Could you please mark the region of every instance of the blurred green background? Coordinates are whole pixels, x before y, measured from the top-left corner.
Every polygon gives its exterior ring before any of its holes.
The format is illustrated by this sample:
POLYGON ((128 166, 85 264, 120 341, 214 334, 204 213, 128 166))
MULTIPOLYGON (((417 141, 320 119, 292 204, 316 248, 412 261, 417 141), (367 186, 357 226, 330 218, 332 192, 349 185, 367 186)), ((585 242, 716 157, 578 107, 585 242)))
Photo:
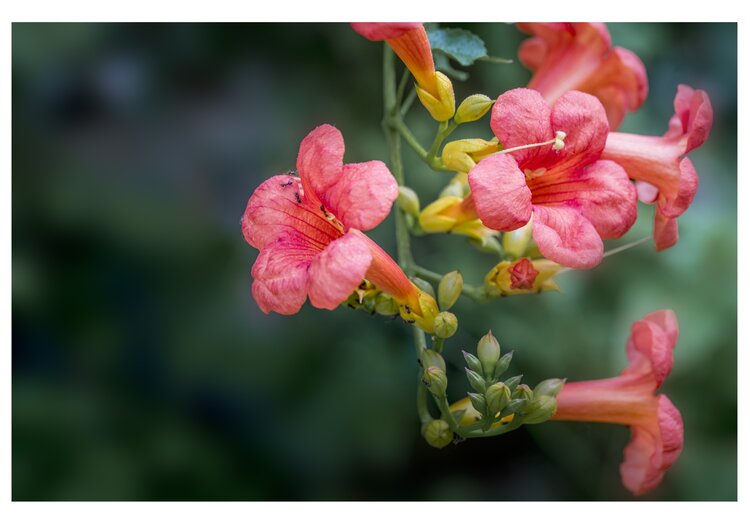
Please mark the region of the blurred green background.
MULTIPOLYGON (((253 190, 265 178, 294 167, 299 141, 315 126, 328 121, 342 130, 347 143, 346 162, 387 158, 381 130, 381 45, 366 41, 344 24, 13 24, 13 498, 17 500, 531 500, 633 499, 620 483, 618 467, 630 432, 625 427, 555 422, 522 429, 505 436, 434 450, 421 441, 414 402, 416 362, 409 329, 401 322, 344 309, 328 312, 307 306, 295 317, 264 315, 250 297, 250 268, 257 254, 242 238, 238 221, 253 190)), ((716 115, 708 144, 690 154, 702 181, 694 204, 680 220, 681 239, 675 248, 657 255, 650 243, 608 258, 596 270, 560 275, 561 293, 515 297, 480 306, 462 299, 456 307, 461 330, 447 345, 451 398, 466 393, 460 349, 473 349, 478 338, 491 328, 530 384, 549 376, 589 379, 613 376, 623 368, 630 323, 655 309, 674 308, 682 326, 673 371, 663 388, 685 417, 685 451, 649 500, 729 500, 737 498, 736 118, 737 44, 736 24, 610 24, 614 44, 634 50, 647 65, 651 94, 640 112, 628 116, 621 130, 655 135, 665 132, 677 83, 708 90, 716 115)), ((468 281, 478 282, 494 261, 491 255, 475 252, 462 237, 440 236, 414 239, 416 259, 439 272, 460 267, 468 281)), ((478 63, 467 82, 454 82, 458 100, 477 91, 493 96, 529 81, 523 66, 478 63)), ((445 24, 469 28, 485 39, 491 55, 514 58, 523 35, 508 24, 445 24)), ((425 169, 410 150, 404 150, 408 181, 428 203, 449 177, 425 169)), ((407 121, 426 144, 435 125, 417 105, 407 121)), ((652 208, 641 204, 638 224, 619 244, 651 234, 652 208)), ((393 221, 390 217, 371 235, 394 254, 393 221)), ((490 137, 486 119, 461 129, 457 136, 490 137)))

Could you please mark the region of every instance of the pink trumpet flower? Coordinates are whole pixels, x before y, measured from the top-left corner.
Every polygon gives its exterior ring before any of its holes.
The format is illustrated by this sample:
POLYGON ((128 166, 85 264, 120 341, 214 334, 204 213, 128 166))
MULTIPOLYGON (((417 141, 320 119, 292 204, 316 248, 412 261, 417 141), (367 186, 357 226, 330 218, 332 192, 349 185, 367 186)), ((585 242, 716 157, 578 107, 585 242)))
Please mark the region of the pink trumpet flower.
POLYGON ((604 104, 611 129, 617 129, 627 112, 636 111, 643 103, 648 93, 648 82, 645 67, 639 58, 631 51, 618 47, 612 48, 610 35, 604 23, 518 23, 518 28, 522 31, 534 35, 522 43, 518 52, 520 61, 534 73, 528 87, 539 91, 549 103, 553 102, 569 90, 579 90, 596 96, 604 104))
POLYGON ((308 134, 301 143, 297 163, 298 178, 291 173, 275 176, 262 183, 249 199, 242 221, 242 232, 247 242, 261 251, 252 269, 252 294, 264 313, 272 311, 287 315, 297 313, 307 298, 317 308, 334 309, 350 295, 365 278, 406 306, 409 311, 420 314, 425 298, 387 253, 361 232, 375 227, 386 218, 398 193, 397 183, 384 163, 377 161, 343 165, 344 143, 341 133, 332 125, 321 125, 308 134))
POLYGON ((678 459, 683 447, 683 421, 680 413, 666 396, 655 394, 671 371, 673 364, 673 350, 677 341, 679 329, 674 312, 670 310, 662 310, 651 313, 633 324, 626 348, 629 365, 619 376, 607 379, 566 383, 557 397, 557 410, 552 419, 623 424, 631 427, 631 439, 624 451, 624 460, 620 467, 622 481, 625 487, 636 495, 641 495, 657 487, 661 482, 665 472, 678 459))
POLYGON ((515 89, 500 95, 492 110, 491 127, 506 152, 490 156, 480 161, 469 173, 470 196, 462 202, 462 213, 476 213, 486 227, 500 231, 516 230, 532 220, 532 235, 544 257, 566 266, 576 268, 590 268, 599 264, 603 256, 603 239, 619 238, 633 225, 637 214, 636 191, 623 168, 613 162, 599 159, 607 137, 608 125, 603 107, 594 96, 575 91, 568 92, 557 100, 551 108, 538 92, 530 89, 515 89), (561 149, 560 137, 564 137, 564 145, 561 149))
POLYGON ((446 76, 435 70, 432 52, 426 31, 422 23, 352 23, 352 28, 359 34, 372 41, 386 41, 410 71, 416 80, 418 97, 424 106, 437 121, 445 121, 451 118, 455 112, 455 97, 452 84, 446 76))
POLYGON ((696 90, 686 85, 679 85, 674 100, 675 113, 670 120, 668 131, 662 136, 643 136, 634 134, 613 132, 609 134, 602 158, 614 161, 624 168, 630 177, 638 181, 638 194, 642 201, 656 202, 654 237, 657 251, 672 247, 678 240, 677 217, 687 210, 698 189, 698 177, 692 162, 685 155, 705 142, 710 132, 713 119, 713 110, 707 93, 702 90, 696 90))

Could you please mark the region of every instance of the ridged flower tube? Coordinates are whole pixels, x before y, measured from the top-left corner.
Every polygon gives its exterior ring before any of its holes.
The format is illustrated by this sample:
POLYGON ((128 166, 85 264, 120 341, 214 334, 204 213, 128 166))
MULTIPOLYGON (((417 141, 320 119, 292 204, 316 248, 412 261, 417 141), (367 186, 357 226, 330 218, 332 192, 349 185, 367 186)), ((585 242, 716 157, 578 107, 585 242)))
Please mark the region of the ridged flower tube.
POLYGON ((617 377, 606 379, 566 383, 557 397, 557 409, 552 419, 559 420, 611 423, 630 426, 631 438, 624 451, 624 460, 620 467, 621 478, 625 487, 636 495, 641 495, 657 487, 665 474, 679 456, 683 447, 683 422, 680 413, 667 397, 655 394, 673 367, 673 350, 678 338, 678 323, 672 310, 662 310, 650 314, 632 324, 630 337, 627 342, 628 367, 617 377))
MULTIPOLYGON (((242 221, 242 232, 247 242, 261 251, 252 267, 252 294, 262 311, 289 315, 298 312, 308 296, 313 307, 332 310, 342 303, 366 278, 397 301, 410 313, 409 320, 418 321, 434 301, 413 284, 389 255, 360 231, 372 229, 384 220, 398 194, 397 183, 385 164, 379 161, 350 164, 343 164, 344 142, 341 134, 335 127, 326 124, 318 127, 308 134, 301 143, 297 160, 298 178, 291 173, 274 176, 262 183, 249 199, 242 221)), ((434 313, 423 321, 431 326, 434 313)))
POLYGON ((522 227, 532 219, 532 235, 544 257, 566 266, 576 268, 592 268, 603 258, 603 239, 620 238, 634 223, 637 213, 635 188, 622 167, 611 161, 599 160, 609 131, 602 103, 590 95, 576 91, 567 92, 550 107, 537 91, 522 88, 509 91, 499 97, 492 110, 491 127, 501 144, 509 152, 492 155, 480 161, 469 173, 470 196, 462 201, 462 214, 473 208, 485 226, 498 231, 511 231, 522 227), (564 148, 558 149, 549 141, 561 131, 566 136, 564 148), (529 143, 548 144, 526 148, 529 143))
POLYGON ((455 97, 451 81, 443 74, 435 70, 432 53, 428 37, 423 25, 419 23, 352 23, 352 28, 359 34, 372 41, 386 41, 416 79, 418 97, 434 119, 441 122, 449 120, 455 114, 455 97))
POLYGON ((624 168, 630 178, 638 180, 638 194, 642 201, 656 202, 654 237, 657 251, 672 247, 678 240, 677 217, 687 210, 697 192, 698 176, 692 162, 685 155, 705 142, 711 130, 713 119, 713 111, 707 92, 696 90, 686 85, 679 85, 674 100, 675 113, 670 120, 668 131, 662 136, 648 136, 614 132, 609 135, 601 158, 614 161, 624 168))
POLYGON ((579 90, 596 96, 604 105, 611 128, 616 130, 627 112, 635 111, 641 106, 648 94, 648 82, 645 67, 640 59, 631 51, 618 47, 612 48, 610 35, 604 23, 519 23, 517 28, 533 36, 521 44, 518 54, 521 62, 534 73, 528 87, 539 91, 549 103, 553 102, 569 90, 579 90))

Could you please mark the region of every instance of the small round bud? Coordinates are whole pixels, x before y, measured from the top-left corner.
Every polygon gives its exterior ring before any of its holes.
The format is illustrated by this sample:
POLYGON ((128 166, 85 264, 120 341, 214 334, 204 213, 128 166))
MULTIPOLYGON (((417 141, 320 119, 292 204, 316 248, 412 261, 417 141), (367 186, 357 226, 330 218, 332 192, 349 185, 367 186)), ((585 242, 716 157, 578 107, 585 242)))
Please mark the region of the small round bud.
POLYGON ((400 209, 407 214, 418 218, 420 211, 420 205, 419 198, 416 192, 409 187, 399 185, 397 203, 400 209))
POLYGON ((488 388, 485 394, 488 412, 492 415, 494 415, 500 412, 507 406, 511 399, 511 390, 503 383, 495 383, 488 388))
POLYGON ((493 376, 494 371, 496 364, 500 357, 500 346, 498 340, 494 337, 490 330, 490 332, 481 338, 477 346, 477 355, 483 367, 485 377, 489 378, 493 376))
POLYGON ((446 421, 439 419, 430 422, 423 428, 423 435, 428 444, 436 448, 442 448, 453 442, 453 433, 446 421))
POLYGON ((420 362, 423 368, 426 369, 430 367, 436 367, 440 369, 445 372, 446 370, 446 365, 444 360, 442 356, 438 353, 432 350, 428 349, 423 349, 421 353, 420 362))
POLYGON ((456 111, 454 119, 456 123, 460 124, 475 121, 483 117, 493 105, 494 101, 484 94, 474 94, 463 100, 456 111))
POLYGON ((544 422, 550 419, 555 413, 557 405, 555 397, 550 396, 542 396, 530 401, 524 410, 525 412, 523 419, 523 424, 536 424, 544 422))
POLYGON ((528 385, 524 384, 519 384, 513 392, 512 397, 516 399, 532 400, 534 397, 534 393, 528 385))
POLYGON ((533 392, 534 397, 547 396, 551 396, 556 397, 562 389, 565 383, 564 379, 551 378, 553 379, 548 379, 541 382, 536 386, 533 392))
POLYGON ((459 271, 453 271, 444 275, 439 284, 438 289, 438 301, 442 310, 448 310, 453 306, 460 296, 463 286, 463 277, 459 271))
POLYGON ((456 333, 458 326, 458 322, 457 318, 453 313, 447 312, 441 312, 434 318, 433 323, 434 334, 438 337, 443 338, 450 338, 456 333))
POLYGON ((423 377, 425 385, 432 394, 439 397, 445 396, 447 388, 447 377, 444 371, 437 367, 428 367, 424 372, 423 377))
POLYGON ((399 314, 399 305, 391 296, 381 293, 376 296, 375 302, 375 312, 381 315, 388 316, 393 316, 399 314))

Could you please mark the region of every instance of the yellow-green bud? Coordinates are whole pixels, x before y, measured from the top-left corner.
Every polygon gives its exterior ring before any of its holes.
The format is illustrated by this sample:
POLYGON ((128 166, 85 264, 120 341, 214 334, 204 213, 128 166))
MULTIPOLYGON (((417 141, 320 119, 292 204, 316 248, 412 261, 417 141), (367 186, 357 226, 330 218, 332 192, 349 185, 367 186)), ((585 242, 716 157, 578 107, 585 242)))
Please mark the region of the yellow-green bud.
POLYGON ((447 377, 444 371, 437 367, 427 367, 424 372, 423 377, 425 385, 435 396, 444 397, 447 389, 447 377))
POLYGON ((461 351, 467 364, 470 369, 479 374, 481 374, 483 371, 481 363, 476 356, 472 354, 465 351, 461 351))
POLYGON ((488 411, 492 415, 499 413, 507 406, 511 399, 511 390, 503 383, 495 383, 488 388, 485 394, 486 402, 488 411))
POLYGON ((420 204, 418 194, 412 189, 405 186, 399 186, 398 193, 397 203, 400 209, 407 214, 418 218, 420 211, 420 204))
POLYGON ((446 371, 446 366, 445 362, 443 358, 440 354, 435 351, 428 349, 423 349, 421 353, 420 362, 423 368, 426 369, 430 367, 436 367, 440 369, 444 372, 446 371))
POLYGON ((516 399, 532 400, 534 397, 534 393, 528 385, 524 384, 519 384, 513 392, 512 397, 516 399))
POLYGON ((463 286, 463 277, 459 271, 453 271, 444 275, 439 284, 438 289, 438 301, 441 309, 446 310, 450 309, 458 299, 461 293, 463 286))
POLYGON ((523 424, 536 424, 544 422, 550 419, 555 413, 557 405, 555 397, 549 396, 542 396, 530 401, 524 410, 525 412, 523 419, 523 424))
POLYGON ((482 394, 474 393, 469 392, 468 395, 473 406, 475 410, 477 410, 480 414, 484 415, 486 411, 486 402, 485 398, 482 394))
POLYGON ((534 397, 547 396, 551 396, 556 397, 562 389, 564 385, 566 380, 562 379, 552 378, 553 379, 548 379, 541 382, 536 386, 533 392, 534 397))
POLYGON ((458 322, 457 318, 453 313, 447 312, 441 312, 434 318, 433 323, 434 334, 438 337, 443 338, 447 338, 451 337, 456 333, 458 326, 458 322))
POLYGON ((466 367, 465 371, 469 382, 473 389, 478 392, 484 393, 486 389, 486 383, 484 379, 476 372, 466 367))
POLYGON ((483 367, 485 377, 489 378, 493 376, 496 364, 500 357, 500 346, 498 340, 494 337, 490 330, 490 332, 481 338, 477 346, 477 355, 483 367))
POLYGON ((515 258, 519 258, 523 256, 526 251, 532 236, 532 219, 527 224, 515 230, 503 233, 502 244, 505 255, 515 258))
POLYGON ((492 106, 494 101, 484 94, 474 94, 463 100, 456 111, 454 119, 456 123, 460 124, 475 121, 483 117, 492 106))
POLYGON ((416 277, 412 277, 411 279, 414 284, 421 290, 427 293, 433 298, 435 298, 435 292, 433 287, 430 283, 423 279, 416 277))
POLYGON ((496 380, 507 370, 511 362, 513 355, 512 350, 511 352, 504 354, 498 361, 495 367, 493 377, 496 380))
POLYGON ((515 391, 516 387, 518 387, 521 382, 523 375, 518 375, 513 377, 512 377, 505 381, 505 384, 509 387, 511 391, 515 391))
POLYGON ((428 444, 436 448, 442 448, 453 442, 453 433, 446 421, 440 419, 432 421, 425 426, 423 430, 423 435, 428 444))
POLYGON ((378 314, 386 316, 393 316, 399 314, 399 305, 391 296, 381 293, 376 296, 375 302, 375 310, 378 314))
POLYGON ((449 120, 455 114, 455 97, 453 87, 449 78, 438 70, 435 74, 437 93, 435 96, 418 84, 415 87, 418 97, 421 102, 435 120, 441 122, 449 120))

